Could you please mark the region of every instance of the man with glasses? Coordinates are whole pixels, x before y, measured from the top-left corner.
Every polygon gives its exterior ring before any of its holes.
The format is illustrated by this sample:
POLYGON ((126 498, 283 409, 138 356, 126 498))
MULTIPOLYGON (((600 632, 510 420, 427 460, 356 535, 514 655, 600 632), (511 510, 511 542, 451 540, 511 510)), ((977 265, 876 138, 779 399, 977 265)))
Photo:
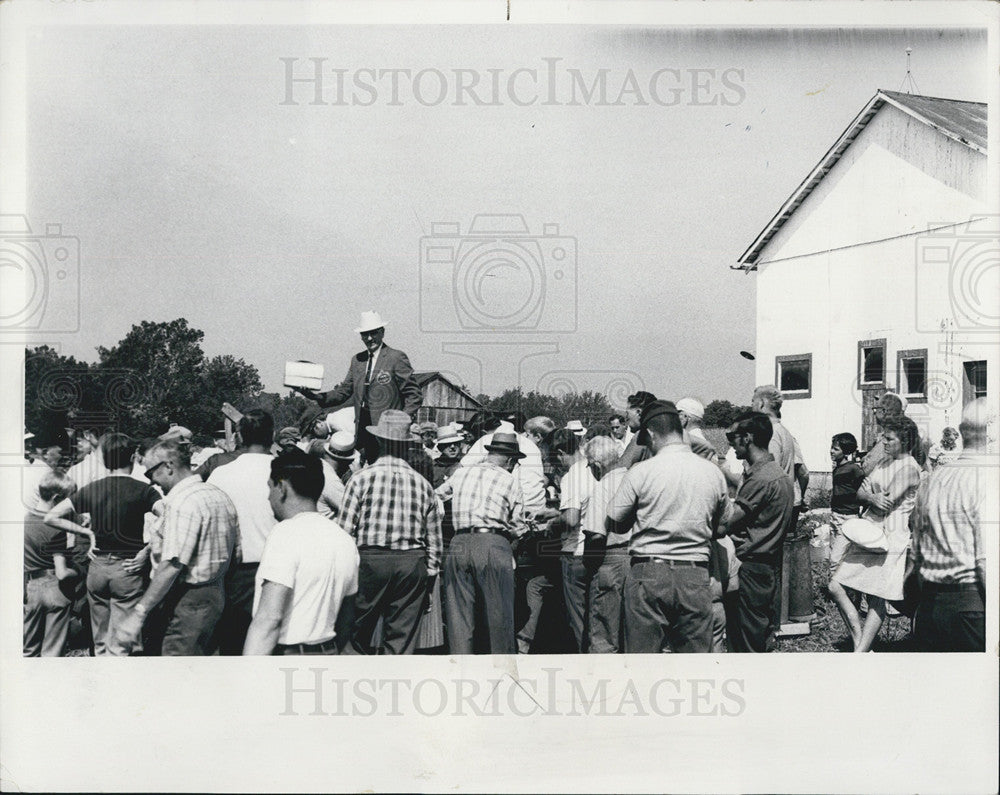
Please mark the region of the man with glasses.
POLYGON ((740 564, 738 598, 733 603, 727 602, 727 636, 731 652, 765 652, 779 617, 774 614, 780 603, 775 599, 781 588, 781 565, 784 539, 789 527, 794 505, 794 494, 791 480, 777 463, 769 448, 774 429, 770 418, 762 412, 745 412, 739 416, 726 435, 737 456, 748 465, 734 505, 726 519, 724 533, 732 537, 740 564))
POLYGON ((356 328, 366 349, 352 357, 347 374, 343 382, 332 390, 320 394, 301 386, 294 388, 306 397, 317 402, 322 407, 335 407, 352 400, 355 412, 356 444, 367 462, 375 459, 378 453, 378 443, 366 428, 377 424, 381 415, 386 409, 402 410, 413 419, 422 404, 422 391, 413 376, 413 370, 406 354, 384 344, 385 324, 378 312, 362 312, 360 325, 356 328))
POLYGON ((130 647, 138 639, 148 613, 162 603, 162 619, 166 628, 162 643, 162 655, 167 656, 205 655, 211 652, 212 637, 225 603, 224 578, 229 566, 239 559, 239 542, 237 513, 232 501, 221 489, 204 481, 191 470, 189 446, 175 440, 157 441, 148 449, 144 458, 147 478, 165 492, 160 563, 145 594, 120 623, 115 633, 117 642, 130 647))

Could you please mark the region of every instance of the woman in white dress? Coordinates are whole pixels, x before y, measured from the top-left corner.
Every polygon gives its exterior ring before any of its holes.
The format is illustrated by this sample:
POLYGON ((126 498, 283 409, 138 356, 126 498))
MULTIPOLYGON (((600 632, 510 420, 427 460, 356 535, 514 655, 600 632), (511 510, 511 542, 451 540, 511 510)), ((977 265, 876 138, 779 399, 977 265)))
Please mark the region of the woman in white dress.
POLYGON ((883 427, 883 442, 887 457, 865 480, 858 492, 858 500, 864 506, 863 517, 882 526, 886 534, 888 552, 874 552, 851 544, 832 577, 829 588, 852 638, 855 652, 869 652, 885 618, 887 602, 901 600, 910 535, 908 521, 913 508, 921 470, 913 454, 920 443, 918 428, 907 416, 886 418, 883 427), (857 609, 846 592, 846 587, 867 595, 869 610, 863 626, 857 609))

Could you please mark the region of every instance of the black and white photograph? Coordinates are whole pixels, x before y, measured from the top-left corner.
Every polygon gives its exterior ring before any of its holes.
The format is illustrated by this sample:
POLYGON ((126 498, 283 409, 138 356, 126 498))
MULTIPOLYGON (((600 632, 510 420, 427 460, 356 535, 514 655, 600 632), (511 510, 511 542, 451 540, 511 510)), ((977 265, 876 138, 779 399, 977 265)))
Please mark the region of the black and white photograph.
POLYGON ((0 786, 4 791, 995 792, 998 785, 997 567, 1000 563, 1000 178, 996 160, 1000 8, 992 2, 860 3, 473 2, 365 3, 28 0, 0 5, 0 354, 2 358, 0 680, 0 786))

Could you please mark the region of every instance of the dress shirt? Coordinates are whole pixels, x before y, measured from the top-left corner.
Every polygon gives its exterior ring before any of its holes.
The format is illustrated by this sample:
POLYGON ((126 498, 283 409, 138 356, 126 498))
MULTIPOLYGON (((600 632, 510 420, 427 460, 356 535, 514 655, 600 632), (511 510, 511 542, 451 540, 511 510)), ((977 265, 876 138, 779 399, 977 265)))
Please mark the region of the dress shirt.
POLYGON ((431 484, 402 459, 388 455, 381 455, 375 462, 354 474, 347 484, 339 523, 356 541, 359 547, 376 547, 394 550, 425 549, 427 553, 427 573, 432 576, 439 572, 443 546, 441 531, 441 519, 431 484))
POLYGON ((164 499, 165 512, 162 528, 163 532, 161 560, 168 562, 172 560, 188 568, 181 576, 186 584, 197 584, 215 581, 225 574, 239 545, 239 529, 236 509, 229 497, 220 489, 202 481, 198 475, 193 475, 176 484, 164 499))
POLYGON ((608 508, 608 518, 621 525, 635 524, 628 550, 632 556, 650 555, 680 560, 709 561, 709 541, 728 507, 725 481, 719 468, 696 454, 682 441, 665 446, 649 459, 635 464, 628 471, 608 508))
POLYGON ((522 521, 522 508, 519 490, 512 474, 505 469, 491 462, 484 462, 474 466, 458 468, 449 481, 452 498, 452 521, 456 530, 487 528, 514 537, 522 534, 526 529, 522 521))
POLYGON ((269 483, 272 455, 264 453, 244 453, 231 462, 212 470, 207 482, 221 489, 229 496, 237 511, 243 562, 254 563, 260 561, 267 537, 276 522, 269 500, 269 483))
POLYGON ((591 497, 597 482, 590 470, 586 458, 572 464, 562 479, 560 485, 560 511, 574 509, 580 511, 580 523, 574 532, 565 531, 563 535, 561 549, 562 553, 571 553, 576 556, 583 556, 585 538, 583 532, 583 524, 591 509, 591 497))
MULTIPOLYGON (((545 494, 546 480, 541 451, 532 439, 523 434, 516 434, 520 450, 525 456, 514 469, 513 473, 520 486, 525 512, 535 513, 545 508, 546 503, 545 494)), ((485 446, 492 443, 493 433, 489 433, 477 440, 461 460, 460 466, 465 467, 477 464, 485 460, 487 452, 485 446)), ((503 421, 495 432, 508 433, 515 433, 513 426, 503 421)))
POLYGON ((912 553, 923 581, 939 584, 976 583, 976 563, 985 559, 986 553, 983 542, 984 528, 995 545, 997 529, 1000 524, 1000 490, 996 458, 987 455, 963 452, 959 459, 936 468, 919 488, 910 522, 912 533, 912 553))
POLYGON ((742 560, 749 554, 770 555, 782 555, 783 543, 794 507, 792 484, 784 471, 769 453, 745 470, 744 478, 735 502, 745 515, 740 523, 731 527, 728 533, 733 539, 738 557, 742 560))
POLYGON ((633 529, 630 525, 625 531, 608 533, 605 522, 611 501, 620 487, 628 470, 622 467, 618 467, 604 474, 601 480, 597 481, 591 493, 589 508, 581 523, 581 530, 585 533, 589 533, 606 538, 607 548, 623 547, 627 545, 631 537, 633 529))

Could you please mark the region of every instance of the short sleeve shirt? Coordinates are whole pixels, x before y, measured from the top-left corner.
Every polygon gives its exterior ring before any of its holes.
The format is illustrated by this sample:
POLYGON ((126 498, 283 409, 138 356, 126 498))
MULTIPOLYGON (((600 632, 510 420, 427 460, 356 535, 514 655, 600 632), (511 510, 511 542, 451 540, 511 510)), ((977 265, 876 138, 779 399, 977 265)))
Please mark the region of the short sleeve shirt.
POLYGON ((626 475, 628 470, 622 467, 618 467, 605 474, 594 486, 588 511, 581 524, 584 533, 589 533, 599 536, 606 537, 606 545, 610 548, 627 546, 632 533, 632 526, 621 532, 608 533, 605 523, 608 505, 616 493, 626 475))
POLYGON ((53 555, 57 553, 66 553, 67 545, 67 535, 65 531, 52 528, 45 524, 42 515, 31 511, 24 518, 24 568, 26 572, 52 569, 54 566, 53 555))
POLYGON ((292 591, 291 604, 283 619, 279 632, 278 642, 282 644, 315 644, 334 639, 336 619, 344 599, 358 591, 359 554, 352 539, 337 523, 314 512, 306 512, 277 523, 268 535, 256 576, 254 614, 258 609, 263 581, 268 581, 285 586, 292 591))
POLYGON ((747 469, 744 480, 736 499, 737 506, 744 512, 744 519, 730 530, 736 549, 737 556, 742 560, 749 554, 781 556, 783 543, 794 508, 794 494, 791 479, 769 454, 747 469))
POLYGON ((582 531, 583 523, 587 515, 592 494, 597 482, 590 470, 586 460, 580 460, 572 465, 563 477, 561 484, 560 499, 560 511, 575 509, 580 511, 580 525, 575 532, 565 532, 562 541, 561 551, 579 556, 583 554, 584 536, 582 531))
POLYGON ((74 509, 78 514, 89 513, 97 547, 101 551, 137 552, 145 546, 143 538, 144 516, 160 498, 159 493, 148 483, 144 484, 126 475, 109 475, 86 485, 70 498, 74 509))

